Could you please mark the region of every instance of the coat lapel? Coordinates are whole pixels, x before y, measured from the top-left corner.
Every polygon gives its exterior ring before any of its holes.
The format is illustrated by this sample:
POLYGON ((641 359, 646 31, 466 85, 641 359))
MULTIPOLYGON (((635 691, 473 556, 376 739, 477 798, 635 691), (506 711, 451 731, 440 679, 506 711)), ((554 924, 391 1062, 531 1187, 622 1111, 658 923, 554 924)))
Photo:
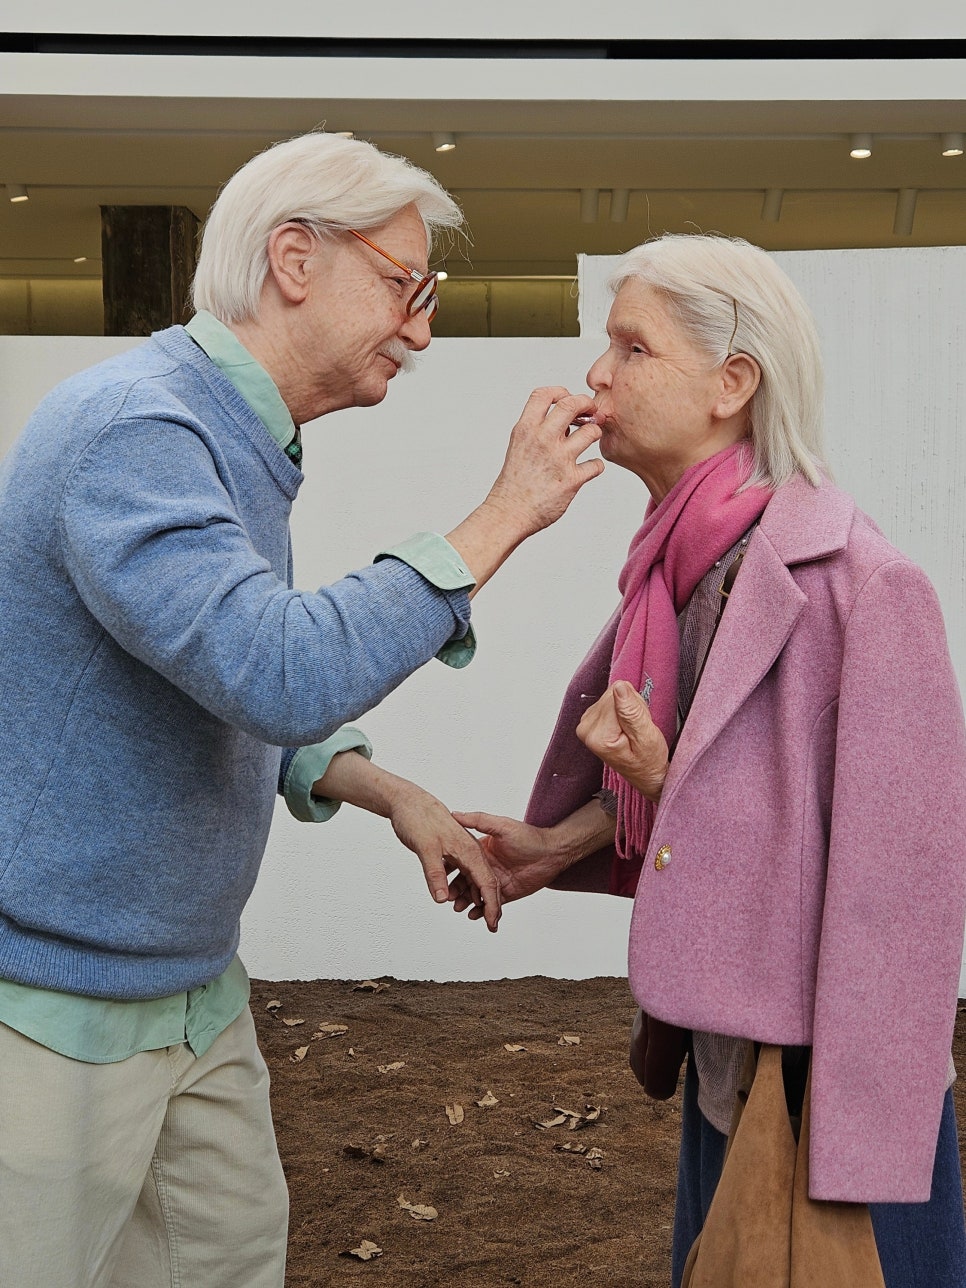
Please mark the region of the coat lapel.
POLYGON ((816 489, 799 477, 780 488, 764 512, 759 531, 753 536, 717 633, 672 762, 661 805, 669 802, 683 778, 763 679, 783 649, 808 600, 788 569, 792 565, 825 557, 845 547, 855 509, 852 500, 827 483, 816 489))

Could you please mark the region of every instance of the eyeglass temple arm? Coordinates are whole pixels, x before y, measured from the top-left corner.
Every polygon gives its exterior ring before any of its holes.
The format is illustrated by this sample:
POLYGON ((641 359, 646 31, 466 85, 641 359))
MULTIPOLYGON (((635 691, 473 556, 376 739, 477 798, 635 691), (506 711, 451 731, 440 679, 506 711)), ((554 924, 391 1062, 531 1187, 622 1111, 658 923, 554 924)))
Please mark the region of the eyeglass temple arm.
POLYGON ((426 276, 418 271, 402 263, 362 234, 355 230, 349 228, 349 232, 410 276, 415 282, 422 282, 426 276))

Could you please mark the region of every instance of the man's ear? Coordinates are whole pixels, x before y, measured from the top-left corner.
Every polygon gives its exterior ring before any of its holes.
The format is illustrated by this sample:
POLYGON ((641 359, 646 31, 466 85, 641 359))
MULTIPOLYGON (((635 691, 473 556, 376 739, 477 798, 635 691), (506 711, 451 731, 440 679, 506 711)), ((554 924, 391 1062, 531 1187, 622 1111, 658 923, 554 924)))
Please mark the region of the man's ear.
POLYGON ((308 294, 310 274, 308 264, 319 248, 318 240, 306 225, 296 222, 287 222, 273 229, 269 237, 267 250, 270 274, 283 298, 290 304, 301 304, 308 294))
POLYGON ((757 360, 745 353, 736 353, 727 358, 721 369, 721 382, 719 395, 714 408, 715 415, 720 419, 727 419, 739 413, 749 402, 759 386, 761 379, 761 370, 757 360))

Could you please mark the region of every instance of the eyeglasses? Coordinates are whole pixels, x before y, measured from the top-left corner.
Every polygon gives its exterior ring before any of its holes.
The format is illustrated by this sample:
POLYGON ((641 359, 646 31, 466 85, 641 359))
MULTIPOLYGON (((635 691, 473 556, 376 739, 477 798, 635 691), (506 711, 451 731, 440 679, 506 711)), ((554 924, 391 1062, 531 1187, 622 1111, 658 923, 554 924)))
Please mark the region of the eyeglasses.
POLYGON ((411 317, 422 311, 426 312, 427 322, 431 323, 438 310, 439 302, 437 294, 438 275, 434 272, 424 274, 402 263, 367 237, 353 229, 346 230, 406 273, 408 277, 417 283, 417 287, 408 300, 406 307, 407 315, 411 317))

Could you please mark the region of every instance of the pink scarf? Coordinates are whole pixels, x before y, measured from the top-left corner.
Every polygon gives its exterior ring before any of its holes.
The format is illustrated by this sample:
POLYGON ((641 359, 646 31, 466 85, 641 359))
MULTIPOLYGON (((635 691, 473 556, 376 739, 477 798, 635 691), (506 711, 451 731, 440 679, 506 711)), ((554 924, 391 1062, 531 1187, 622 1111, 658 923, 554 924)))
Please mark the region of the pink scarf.
MULTIPOLYGON (((648 702, 652 717, 671 747, 677 728, 679 644, 678 618, 700 581, 760 516, 772 495, 769 489, 753 486, 735 495, 748 473, 747 448, 738 443, 689 468, 660 504, 649 503, 642 526, 632 540, 618 583, 622 594, 621 614, 611 662, 610 681, 629 680, 648 702)), ((617 853, 632 862, 613 875, 622 887, 636 880, 648 844, 656 807, 606 765, 602 784, 618 796, 617 853)))

